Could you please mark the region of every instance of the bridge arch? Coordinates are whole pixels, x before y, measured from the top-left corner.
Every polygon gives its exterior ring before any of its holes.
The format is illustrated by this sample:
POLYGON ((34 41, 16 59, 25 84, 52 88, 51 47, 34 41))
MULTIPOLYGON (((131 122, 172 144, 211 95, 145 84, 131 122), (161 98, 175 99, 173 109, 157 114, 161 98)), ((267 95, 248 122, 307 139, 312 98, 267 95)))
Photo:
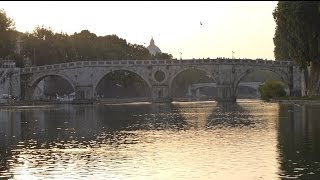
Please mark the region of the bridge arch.
POLYGON ((178 75, 188 70, 196 70, 201 71, 206 73, 206 77, 207 76, 211 78, 216 82, 216 78, 215 80, 216 77, 213 76, 211 71, 207 70, 206 68, 194 67, 185 67, 178 70, 178 71, 174 73, 174 75, 170 78, 168 82, 169 88, 170 89, 172 88, 172 84, 178 75))
POLYGON ((208 83, 217 82, 216 78, 218 77, 213 76, 212 71, 206 68, 201 68, 201 66, 199 67, 184 67, 175 72, 173 76, 168 79, 168 81, 169 91, 171 96, 176 98, 181 97, 188 96, 193 93, 191 93, 190 85, 200 83, 208 83), (189 71, 195 71, 192 73, 196 73, 199 72, 202 78, 203 77, 207 77, 204 79, 208 78, 209 81, 205 81, 199 82, 202 80, 200 79, 199 78, 200 81, 194 82, 192 82, 196 80, 192 78, 185 82, 183 86, 178 86, 174 83, 177 80, 181 79, 181 76, 179 75, 183 75, 184 72, 188 72, 189 71), (188 87, 185 86, 188 85, 188 87))
POLYGON ((39 82, 47 77, 59 77, 68 82, 68 83, 72 88, 74 93, 75 89, 75 84, 73 80, 72 80, 67 76, 61 73, 48 72, 44 72, 42 73, 37 73, 33 75, 28 79, 27 83, 27 87, 26 96, 25 98, 30 99, 34 99, 34 96, 33 96, 37 86, 38 86, 39 82))
POLYGON ((140 73, 133 70, 129 68, 118 68, 114 69, 111 69, 102 74, 98 76, 96 81, 95 82, 93 86, 95 92, 96 90, 96 88, 103 78, 108 75, 108 74, 113 72, 116 71, 128 71, 137 75, 143 80, 147 83, 148 86, 151 90, 152 86, 151 84, 148 80, 147 77, 144 76, 140 73))
POLYGON ((251 74, 258 71, 267 71, 275 73, 281 80, 284 84, 290 88, 290 87, 292 83, 290 80, 290 72, 288 72, 282 69, 283 68, 278 69, 274 69, 266 67, 252 67, 247 69, 236 78, 234 84, 234 91, 236 96, 237 94, 238 87, 241 81, 250 74, 251 74))
POLYGON ((218 83, 214 82, 212 83, 204 83, 192 84, 188 89, 188 96, 191 97, 195 97, 200 98, 200 92, 201 90, 201 94, 204 95, 205 98, 216 99, 218 91, 217 84, 218 83))
POLYGON ((33 75, 28 82, 28 86, 31 87, 36 86, 38 82, 39 83, 43 78, 50 76, 58 76, 68 81, 71 86, 72 86, 74 90, 75 89, 75 85, 74 81, 69 78, 68 76, 64 75, 65 74, 57 73, 50 72, 48 73, 38 73, 33 75))
POLYGON ((95 94, 97 94, 98 87, 100 83, 101 83, 103 79, 109 75, 114 72, 127 72, 131 73, 135 75, 140 79, 141 79, 143 83, 145 83, 147 87, 150 94, 151 94, 152 85, 151 84, 148 80, 146 76, 143 75, 143 74, 133 70, 129 68, 117 68, 115 69, 111 69, 99 75, 94 83, 93 88, 95 94))
POLYGON ((259 89, 258 91, 259 85, 262 83, 254 83, 253 81, 254 85, 248 85, 252 83, 251 81, 249 84, 243 83, 245 82, 241 83, 241 81, 237 87, 237 90, 235 95, 237 99, 238 98, 258 98, 260 96, 259 89))

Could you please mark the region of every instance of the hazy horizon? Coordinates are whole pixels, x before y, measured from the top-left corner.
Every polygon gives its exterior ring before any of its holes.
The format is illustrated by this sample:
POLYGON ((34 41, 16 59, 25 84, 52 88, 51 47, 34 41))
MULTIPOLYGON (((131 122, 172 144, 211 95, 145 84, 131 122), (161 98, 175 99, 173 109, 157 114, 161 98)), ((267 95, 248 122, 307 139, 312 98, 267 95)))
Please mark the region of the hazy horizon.
POLYGON ((179 1, 157 2, 102 2, 96 1, 90 2, 86 1, 76 2, 50 2, 52 1, 43 2, 3 1, 0 6, 15 23, 16 30, 22 32, 32 32, 36 26, 43 26, 52 28, 54 32, 64 32, 70 35, 84 30, 88 30, 98 36, 102 36, 114 34, 121 38, 126 39, 128 43, 139 44, 148 47, 151 37, 153 37, 157 46, 164 52, 172 54, 174 58, 180 58, 180 51, 183 59, 200 58, 211 58, 222 57, 231 58, 234 50, 234 58, 247 58, 254 59, 258 58, 269 59, 274 59, 274 49, 273 38, 276 26, 272 14, 277 4, 277 1, 248 2, 183 2, 179 1))

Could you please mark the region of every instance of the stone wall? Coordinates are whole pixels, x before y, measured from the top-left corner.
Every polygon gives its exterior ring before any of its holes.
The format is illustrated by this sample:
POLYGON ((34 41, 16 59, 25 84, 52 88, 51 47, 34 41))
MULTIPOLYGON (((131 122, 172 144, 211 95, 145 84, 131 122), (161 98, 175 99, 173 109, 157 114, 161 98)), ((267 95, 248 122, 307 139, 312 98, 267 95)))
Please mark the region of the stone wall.
POLYGON ((20 87, 20 73, 19 68, 0 68, 0 97, 1 99, 1 95, 6 94, 10 95, 14 97, 20 97, 20 92, 21 94, 20 87))
POLYGON ((294 66, 293 68, 292 77, 293 75, 292 80, 293 85, 292 89, 291 96, 304 96, 305 89, 304 85, 303 73, 298 67, 294 66))

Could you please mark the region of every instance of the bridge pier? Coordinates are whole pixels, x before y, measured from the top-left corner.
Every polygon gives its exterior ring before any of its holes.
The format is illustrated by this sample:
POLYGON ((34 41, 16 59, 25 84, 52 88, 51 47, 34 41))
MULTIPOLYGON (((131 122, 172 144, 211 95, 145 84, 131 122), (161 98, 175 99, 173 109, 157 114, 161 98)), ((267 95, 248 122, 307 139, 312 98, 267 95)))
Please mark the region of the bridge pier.
POLYGON ((32 89, 33 89, 32 87, 28 85, 28 80, 29 76, 25 76, 20 78, 20 89, 21 87, 20 92, 21 92, 20 95, 20 100, 28 101, 32 100, 32 96, 33 94, 32 89))
POLYGON ((31 88, 26 86, 27 87, 21 87, 21 93, 20 98, 21 100, 28 101, 32 100, 32 92, 31 88))
POLYGON ((93 87, 92 85, 84 85, 78 86, 80 85, 76 86, 75 87, 75 100, 92 100, 94 98, 93 87))
POLYGON ((169 94, 169 86, 167 85, 155 85, 153 86, 152 87, 152 102, 171 102, 172 100, 172 99, 169 94))
POLYGON ((298 97, 303 95, 303 90, 302 86, 303 72, 297 67, 295 66, 290 69, 292 69, 291 74, 292 78, 289 80, 291 80, 290 83, 291 81, 290 90, 290 95, 293 96, 298 96, 298 97))
POLYGON ((200 96, 200 88, 196 89, 196 97, 199 98, 200 96))
POLYGON ((236 102, 236 97, 234 93, 233 88, 232 89, 231 85, 217 85, 217 94, 216 101, 221 102, 236 102))

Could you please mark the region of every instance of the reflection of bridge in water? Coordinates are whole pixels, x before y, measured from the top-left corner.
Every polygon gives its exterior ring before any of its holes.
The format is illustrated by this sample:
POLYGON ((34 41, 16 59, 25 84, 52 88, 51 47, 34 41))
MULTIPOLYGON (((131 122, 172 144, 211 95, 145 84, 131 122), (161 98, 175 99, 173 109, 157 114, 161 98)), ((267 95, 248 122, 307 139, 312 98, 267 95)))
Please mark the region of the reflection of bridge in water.
POLYGON ((176 129, 187 129, 194 125, 194 123, 203 124, 198 128, 205 128, 206 124, 211 122, 213 118, 223 119, 227 122, 231 111, 236 115, 241 107, 238 103, 196 102, 187 102, 185 103, 167 103, 145 104, 141 103, 122 105, 109 105, 83 106, 67 105, 28 107, 17 107, 21 109, 5 109, 0 110, 0 140, 5 147, 6 142, 17 142, 21 140, 35 139, 39 141, 50 139, 52 140, 59 139, 67 139, 71 137, 75 139, 83 137, 93 138, 102 131, 107 131, 111 132, 125 130, 133 130, 176 129))
MULTIPOLYGON (((319 107, 302 105, 283 105, 274 104, 264 105, 253 103, 218 103, 214 102, 206 103, 198 103, 156 104, 145 106, 131 106, 127 109, 117 105, 111 107, 99 106, 84 106, 80 108, 72 108, 80 106, 45 107, 40 107, 16 110, 12 109, 0 110, 0 160, 0 172, 17 172, 12 163, 23 162, 22 160, 14 161, 7 161, 20 157, 13 153, 20 155, 30 154, 49 149, 48 157, 57 158, 56 150, 67 153, 59 148, 89 148, 90 151, 94 151, 98 148, 103 148, 102 154, 109 150, 106 146, 111 146, 111 152, 118 149, 123 150, 123 145, 153 143, 162 138, 168 139, 170 148, 175 139, 169 139, 175 135, 182 139, 194 137, 204 137, 206 138, 192 140, 192 151, 195 143, 206 143, 204 147, 211 146, 213 151, 221 147, 222 155, 226 147, 232 146, 231 150, 238 148, 243 149, 257 147, 257 152, 268 152, 262 155, 242 151, 241 155, 245 154, 245 162, 252 157, 264 157, 263 162, 270 162, 270 152, 276 155, 271 157, 280 170, 274 172, 287 177, 296 176, 305 179, 319 179, 319 163, 320 159, 319 152, 319 130, 320 125, 318 120, 319 114, 319 107), (17 146, 8 147, 8 151, 2 150, 7 147, 5 138, 10 143, 16 139, 17 146), (72 144, 66 143, 77 135, 80 139, 72 144), (48 136, 44 143, 40 140, 42 135, 48 136), (169 132, 168 136, 160 137, 163 132, 169 132), (266 146, 272 147, 265 150, 260 148, 266 146), (153 136, 145 136, 145 132, 150 134, 153 136), (104 135, 100 132, 109 132, 104 135), (207 137, 213 137, 209 141, 207 137), (69 129, 73 133, 68 133, 69 129)), ((39 167, 43 168, 43 163, 39 163, 38 166, 29 166, 30 168, 39 167)), ((157 146, 153 146, 152 152, 157 152, 157 146)), ((78 153, 66 152, 75 155, 79 158, 78 153)), ((101 160, 101 155, 93 157, 101 160)), ((262 167, 266 167, 262 162, 262 167)), ((180 145, 176 147, 185 147, 180 145)))
MULTIPOLYGON (((39 141, 55 140, 80 139, 85 136, 88 139, 96 138, 97 134, 104 132, 114 133, 121 131, 150 130, 166 130, 170 129, 185 130, 192 128, 198 128, 203 129, 210 128, 220 128, 226 126, 250 126, 254 124, 253 120, 255 116, 260 116, 259 111, 265 107, 255 105, 258 103, 249 103, 245 104, 239 103, 195 102, 185 103, 138 104, 124 105, 115 105, 107 106, 103 105, 95 106, 73 106, 65 105, 36 107, 29 107, 28 109, 10 110, 0 110, 0 141, 4 148, 11 143, 33 139, 39 141)), ((302 119, 306 119, 304 106, 302 119)))

